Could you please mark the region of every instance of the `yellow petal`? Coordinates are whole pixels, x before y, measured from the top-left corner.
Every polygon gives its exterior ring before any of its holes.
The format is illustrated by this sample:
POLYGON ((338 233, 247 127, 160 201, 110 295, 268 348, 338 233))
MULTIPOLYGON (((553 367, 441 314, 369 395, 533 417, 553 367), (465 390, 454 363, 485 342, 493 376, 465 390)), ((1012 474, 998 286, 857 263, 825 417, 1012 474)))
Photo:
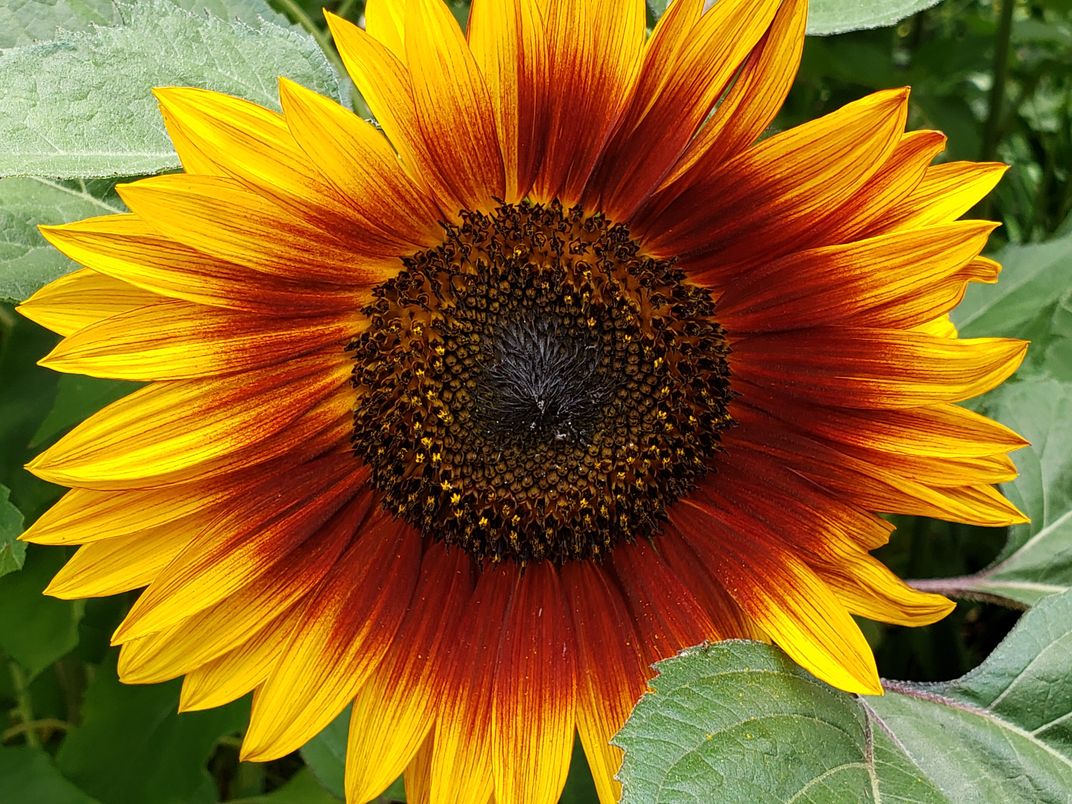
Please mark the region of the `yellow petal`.
POLYGON ((464 204, 442 176, 426 142, 419 123, 411 78, 403 60, 366 32, 329 12, 324 13, 346 69, 389 140, 400 155, 403 166, 415 183, 426 183, 446 219, 454 220, 464 204))
POLYGON ((56 371, 101 377, 144 381, 188 379, 268 367, 314 351, 343 350, 346 344, 361 328, 355 311, 352 320, 324 318, 273 319, 239 314, 182 301, 161 299, 157 303, 118 315, 82 329, 65 339, 39 363, 56 371))
POLYGON ((361 290, 316 283, 299 276, 289 281, 215 258, 163 236, 148 224, 130 213, 96 217, 58 226, 41 227, 42 233, 49 242, 73 260, 108 276, 154 294, 210 305, 274 315, 281 310, 292 310, 295 314, 352 311, 363 307, 361 290), (257 293, 250 293, 250 285, 256 285, 257 293))
POLYGON ((325 727, 346 705, 375 670, 391 643, 409 604, 418 574, 420 555, 420 536, 406 525, 389 520, 381 513, 375 523, 365 523, 355 548, 345 555, 321 588, 312 594, 302 612, 303 625, 286 648, 287 659, 276 667, 255 695, 250 723, 243 742, 242 759, 260 761, 280 757, 298 748, 325 727))
POLYGON ((178 708, 180 712, 203 710, 218 707, 231 702, 248 693, 263 682, 276 664, 284 657, 284 650, 293 632, 301 627, 300 612, 291 611, 266 625, 260 633, 237 648, 189 672, 183 682, 178 708))
POLYGON ((534 180, 547 134, 547 70, 546 35, 542 16, 534 0, 473 0, 468 33, 470 49, 489 90, 503 156, 506 184, 504 200, 508 203, 515 203, 528 194, 534 180))
POLYGON ((365 225, 386 235, 422 247, 442 241, 442 230, 438 223, 441 216, 433 201, 426 197, 426 190, 407 176, 395 153, 381 132, 335 102, 283 78, 280 82, 280 96, 287 123, 294 137, 311 161, 344 198, 363 211, 362 220, 365 225))
POLYGON ((227 173, 258 194, 268 195, 299 216, 336 214, 340 220, 345 220, 349 211, 344 203, 321 178, 294 139, 281 115, 244 99, 209 90, 190 87, 154 88, 154 94, 172 121, 172 127, 178 130, 201 152, 207 154, 227 173))
POLYGON ((367 0, 364 13, 365 19, 365 29, 369 35, 376 39, 400 59, 405 59, 404 39, 405 0, 367 0))
POLYGON ((187 527, 166 525, 83 545, 56 575, 45 590, 45 594, 64 599, 109 596, 145 586, 153 582, 172 559, 186 547, 197 532, 187 521, 187 527))
POLYGON ((45 286, 17 307, 18 311, 27 318, 65 337, 111 317, 150 305, 158 301, 159 296, 89 269, 82 269, 65 275, 45 286))
POLYGON ((98 411, 26 466, 41 478, 64 485, 94 488, 140 488, 194 478, 209 472, 266 462, 291 451, 348 413, 350 394, 345 392, 351 370, 344 353, 337 357, 308 357, 293 361, 284 371, 276 367, 231 377, 152 384, 98 411))
POLYGON ((700 161, 711 166, 718 165, 753 143, 768 127, 781 107, 796 75, 803 47, 808 0, 787 0, 780 7, 768 31, 754 49, 742 68, 738 77, 664 182, 670 185, 700 161))

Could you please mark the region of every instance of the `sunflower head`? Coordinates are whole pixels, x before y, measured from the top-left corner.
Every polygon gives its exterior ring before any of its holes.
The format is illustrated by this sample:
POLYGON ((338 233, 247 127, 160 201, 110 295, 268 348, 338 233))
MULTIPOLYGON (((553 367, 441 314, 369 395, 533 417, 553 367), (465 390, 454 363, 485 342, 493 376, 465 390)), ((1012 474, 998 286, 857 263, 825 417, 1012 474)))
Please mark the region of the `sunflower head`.
POLYGON ((411 801, 555 802, 579 734, 603 803, 616 799, 619 752, 609 745, 659 660, 698 642, 741 636, 774 642, 821 679, 852 692, 881 693, 873 657, 851 615, 916 626, 949 612, 949 600, 910 589, 869 554, 890 537, 884 513, 916 514, 991 526, 1024 518, 993 487, 1015 475, 1007 454, 1025 443, 1015 433, 957 404, 1000 383, 1022 360, 1024 343, 1002 339, 960 340, 947 317, 970 281, 995 282, 1000 267, 979 255, 993 224, 960 218, 996 183, 1002 165, 933 162, 945 140, 938 132, 905 132, 908 90, 881 91, 810 123, 767 136, 799 61, 807 10, 804 0, 676 0, 648 35, 643 0, 475 0, 465 34, 440 0, 368 0, 366 30, 328 15, 342 59, 379 125, 283 79, 280 113, 201 89, 157 90, 184 171, 119 186, 130 212, 43 229, 50 242, 86 267, 47 286, 19 309, 65 338, 43 362, 56 370, 142 381, 146 386, 97 413, 29 464, 35 474, 72 488, 23 538, 81 547, 48 590, 67 598, 145 589, 116 633, 122 679, 141 684, 184 675, 182 708, 206 708, 255 692, 243 757, 266 760, 293 751, 352 703, 347 760, 347 800, 369 801, 404 771, 411 801))

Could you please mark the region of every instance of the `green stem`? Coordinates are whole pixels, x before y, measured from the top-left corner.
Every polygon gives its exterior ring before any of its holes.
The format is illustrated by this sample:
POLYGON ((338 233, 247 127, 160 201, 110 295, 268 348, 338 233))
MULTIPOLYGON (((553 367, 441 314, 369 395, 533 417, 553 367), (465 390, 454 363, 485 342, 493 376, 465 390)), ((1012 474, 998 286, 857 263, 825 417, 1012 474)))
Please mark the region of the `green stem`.
POLYGON ((357 4, 357 0, 343 0, 339 5, 334 13, 338 16, 351 21, 350 16, 357 4))
POLYGON ((26 734, 28 743, 31 734, 36 735, 37 730, 46 731, 68 731, 72 728, 70 723, 56 718, 46 718, 38 720, 22 722, 4 731, 0 736, 0 742, 6 743, 18 735, 26 734))
MULTIPOLYGON (((29 688, 28 680, 23 670, 12 660, 9 665, 14 690, 16 705, 16 711, 23 727, 35 722, 29 688)), ((32 748, 41 748, 41 742, 34 728, 30 727, 25 730, 25 736, 26 744, 32 748)))
POLYGON ((315 40, 340 76, 346 76, 345 68, 335 51, 333 43, 325 30, 315 23, 296 0, 276 0, 278 7, 286 13, 295 22, 307 31, 315 40))
POLYGON ((1010 50, 1013 15, 1015 7, 1015 0, 1001 0, 992 74, 993 78, 989 97, 988 114, 984 127, 981 160, 992 161, 996 154, 998 139, 1002 121, 1010 50))

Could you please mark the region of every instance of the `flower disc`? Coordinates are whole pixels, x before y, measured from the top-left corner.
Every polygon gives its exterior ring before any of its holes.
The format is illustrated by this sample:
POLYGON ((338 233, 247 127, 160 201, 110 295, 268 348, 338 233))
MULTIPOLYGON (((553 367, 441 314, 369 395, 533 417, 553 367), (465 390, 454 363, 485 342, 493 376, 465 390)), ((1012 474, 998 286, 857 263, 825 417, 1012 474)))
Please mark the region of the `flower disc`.
POLYGON ((376 300, 364 311, 371 325, 351 346, 355 359, 353 383, 357 393, 352 441, 389 506, 431 538, 462 546, 476 558, 561 561, 595 557, 619 542, 652 535, 665 518, 665 510, 707 472, 729 418, 727 347, 708 292, 687 283, 672 262, 643 257, 625 229, 581 210, 525 203, 500 207, 490 214, 464 213, 461 225, 448 227, 445 244, 404 259, 405 270, 373 290, 376 300))

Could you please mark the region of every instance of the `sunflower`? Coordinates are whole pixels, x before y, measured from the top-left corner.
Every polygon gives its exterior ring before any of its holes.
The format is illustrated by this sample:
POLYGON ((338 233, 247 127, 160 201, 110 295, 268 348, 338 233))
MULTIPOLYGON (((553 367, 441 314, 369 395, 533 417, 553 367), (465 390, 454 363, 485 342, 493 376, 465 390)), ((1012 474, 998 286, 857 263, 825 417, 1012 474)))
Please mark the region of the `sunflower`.
POLYGON ((909 588, 869 554, 888 540, 890 511, 997 527, 1025 520, 993 487, 1015 475, 1007 453, 1025 444, 1013 431, 955 404, 996 386, 1017 368, 1026 344, 1008 339, 959 339, 947 316, 970 281, 995 282, 1000 266, 979 254, 995 224, 960 219, 1002 176, 1001 164, 931 163, 945 142, 937 131, 905 132, 908 90, 881 91, 809 123, 764 138, 801 58, 805 0, 676 0, 648 36, 643 0, 474 0, 466 34, 440 0, 368 0, 366 29, 327 15, 341 58, 379 124, 284 79, 279 113, 205 89, 156 90, 184 171, 119 186, 129 212, 42 229, 53 245, 85 267, 45 287, 19 309, 64 338, 42 364, 57 370, 147 383, 89 418, 28 466, 37 476, 72 488, 24 537, 39 544, 82 545, 47 590, 60 598, 109 595, 146 586, 115 634, 122 680, 145 684, 183 676, 181 709, 215 707, 254 691, 242 757, 265 761, 294 751, 352 703, 346 770, 347 800, 368 801, 404 772, 410 801, 539 803, 557 800, 579 734, 602 802, 615 801, 620 752, 608 743, 645 689, 651 663, 701 641, 743 637, 774 642, 816 676, 848 692, 881 694, 873 657, 851 614, 902 625, 930 624, 953 608, 946 599, 909 588))

